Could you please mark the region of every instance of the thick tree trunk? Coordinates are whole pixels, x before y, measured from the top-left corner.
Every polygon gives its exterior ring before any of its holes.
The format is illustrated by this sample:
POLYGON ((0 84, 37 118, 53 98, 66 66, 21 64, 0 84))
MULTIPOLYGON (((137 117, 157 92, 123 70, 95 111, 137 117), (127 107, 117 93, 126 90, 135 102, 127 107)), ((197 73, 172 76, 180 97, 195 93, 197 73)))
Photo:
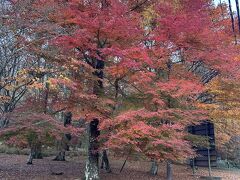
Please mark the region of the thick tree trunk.
POLYGON ((100 179, 99 175, 99 171, 98 164, 96 161, 96 158, 90 157, 92 158, 88 158, 86 162, 85 176, 85 180, 98 180, 100 179))
POLYGON ((173 176, 172 167, 172 163, 171 162, 167 162, 167 180, 173 180, 173 176))
POLYGON ((67 160, 65 158, 65 151, 66 151, 68 147, 65 137, 63 137, 61 141, 57 142, 57 145, 58 153, 54 159, 52 160, 57 161, 63 161, 67 160))
POLYGON ((88 127, 88 158, 86 163, 85 176, 85 180, 98 180, 100 179, 99 174, 99 170, 98 163, 99 165, 99 160, 98 145, 99 147, 98 141, 97 139, 100 133, 98 129, 98 125, 99 123, 98 119, 93 119, 95 120, 91 121, 88 127))
POLYGON ((108 150, 103 150, 102 157, 101 168, 102 170, 104 168, 108 174, 109 172, 110 174, 111 170, 108 158, 107 151, 108 150))
POLYGON ((33 147, 33 158, 36 159, 42 159, 43 158, 42 153, 42 149, 41 145, 42 147, 41 143, 37 144, 33 147))
MULTIPOLYGON (((57 156, 52 160, 56 161, 65 161, 65 152, 68 151, 69 151, 69 144, 68 144, 72 137, 71 138, 71 134, 67 133, 69 134, 64 134, 64 136, 60 142, 58 142, 58 148, 59 152, 57 156)), ((64 116, 64 127, 68 127, 66 126, 71 125, 72 118, 72 114, 71 112, 67 112, 64 116)))
POLYGON ((33 149, 31 148, 29 156, 27 162, 28 165, 31 165, 33 160, 33 149))
POLYGON ((61 141, 59 141, 57 147, 59 148, 57 148, 59 152, 55 158, 52 160, 57 161, 63 161, 67 160, 65 158, 65 152, 68 151, 69 151, 69 144, 68 144, 71 139, 71 135, 69 134, 65 134, 61 141))
POLYGON ((57 156, 52 160, 56 161, 65 161, 65 151, 63 150, 59 152, 57 156))
POLYGON ((71 150, 70 149, 69 142, 70 142, 72 138, 71 134, 65 134, 64 140, 65 139, 64 149, 67 151, 71 150))
POLYGON ((158 165, 156 161, 154 160, 152 160, 150 172, 150 174, 154 176, 157 175, 158 169, 158 165))
MULTIPOLYGON (((85 175, 85 179, 88 180, 96 180, 100 179, 99 174, 99 155, 98 150, 99 146, 98 139, 100 132, 98 129, 99 120, 96 118, 91 121, 88 128, 88 158, 86 164, 85 175)), ((105 67, 104 61, 93 58, 92 59, 92 63, 89 64, 96 70, 93 72, 93 76, 94 75, 100 79, 94 82, 93 90, 93 94, 94 94, 98 96, 102 94, 103 92, 103 83, 102 81, 104 73, 103 74, 104 65, 105 67)), ((103 1, 103 7, 105 6, 106 1, 103 1)), ((100 41, 98 45, 102 46, 100 41)), ((101 57, 100 52, 98 55, 101 57)))

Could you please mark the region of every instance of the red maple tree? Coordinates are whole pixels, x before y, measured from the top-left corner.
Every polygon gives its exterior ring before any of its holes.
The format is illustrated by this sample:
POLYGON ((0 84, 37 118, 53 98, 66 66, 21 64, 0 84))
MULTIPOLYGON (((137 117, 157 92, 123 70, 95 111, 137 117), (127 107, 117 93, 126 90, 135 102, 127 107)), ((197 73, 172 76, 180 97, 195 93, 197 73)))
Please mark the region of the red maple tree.
MULTIPOLYGON (((38 34, 33 41, 35 42, 31 48, 36 54, 41 55, 50 63, 54 64, 60 68, 67 79, 57 76, 51 78, 51 84, 66 85, 70 92, 67 101, 67 108, 73 112, 76 117, 82 117, 89 122, 99 121, 102 134, 100 138, 104 139, 104 147, 112 149, 119 153, 139 153, 149 158, 161 161, 182 159, 194 155, 190 142, 186 140, 187 133, 184 129, 189 125, 198 123, 201 119, 206 119, 206 112, 198 108, 196 99, 199 94, 205 90, 198 76, 187 69, 194 62, 201 61, 209 67, 219 71, 222 76, 237 76, 239 63, 235 59, 237 48, 234 44, 230 29, 230 24, 221 18, 221 13, 212 5, 210 0, 191 1, 193 0, 149 1, 127 0, 123 1, 113 0, 94 0, 46 1, 42 0, 32 3, 32 9, 28 11, 32 16, 22 13, 30 34, 38 34), (148 24, 144 23, 146 11, 151 11, 153 15, 149 19, 148 24), (44 49, 40 45, 48 45, 48 48, 44 49)), ((90 150, 99 149, 96 140, 92 148, 90 144, 90 150)), ((96 168, 94 173, 85 175, 98 176, 96 168)), ((95 141, 99 135, 95 132, 95 141)))

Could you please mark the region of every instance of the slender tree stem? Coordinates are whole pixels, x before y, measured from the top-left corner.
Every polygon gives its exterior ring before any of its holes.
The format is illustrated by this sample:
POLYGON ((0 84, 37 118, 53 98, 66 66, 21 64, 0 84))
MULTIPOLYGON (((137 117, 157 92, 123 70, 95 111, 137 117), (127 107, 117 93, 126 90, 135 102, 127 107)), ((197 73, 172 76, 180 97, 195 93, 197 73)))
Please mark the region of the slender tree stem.
POLYGON ((230 14, 231 18, 232 26, 233 35, 234 33, 235 44, 237 44, 237 40, 236 36, 235 27, 233 13, 231 4, 231 0, 228 0, 230 14))
POLYGON ((236 4, 237 13, 238 21, 239 35, 240 33, 240 14, 239 5, 239 1, 237 0, 235 0, 236 4))
POLYGON ((128 158, 131 153, 131 151, 129 151, 129 152, 120 170, 120 174, 121 173, 126 163, 128 158))
POLYGON ((224 13, 222 4, 222 0, 220 0, 219 4, 221 9, 221 13, 224 18, 224 13))

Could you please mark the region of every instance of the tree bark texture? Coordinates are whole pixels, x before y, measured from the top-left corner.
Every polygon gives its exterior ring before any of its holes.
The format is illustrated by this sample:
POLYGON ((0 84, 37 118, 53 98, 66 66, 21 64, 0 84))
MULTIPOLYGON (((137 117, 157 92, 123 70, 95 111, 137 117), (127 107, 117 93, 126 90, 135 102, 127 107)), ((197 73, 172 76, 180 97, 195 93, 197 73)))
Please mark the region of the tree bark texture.
POLYGON ((94 119, 94 120, 90 122, 88 128, 87 127, 88 135, 88 144, 87 142, 88 148, 88 157, 86 162, 85 177, 86 180, 98 180, 100 179, 99 174, 99 155, 98 150, 99 146, 98 141, 97 139, 100 134, 100 132, 98 129, 99 120, 98 119, 94 119))
POLYGON ((31 148, 29 156, 27 162, 28 165, 31 165, 33 160, 33 149, 31 148))
POLYGON ((158 163, 154 160, 152 160, 150 172, 150 174, 154 176, 157 175, 158 171, 158 163))
MULTIPOLYGON (((72 137, 71 134, 67 133, 69 134, 64 134, 64 136, 60 142, 57 144, 59 144, 58 147, 59 152, 55 158, 52 160, 59 161, 63 161, 67 160, 65 158, 65 152, 68 151, 69 151, 69 141, 70 141, 72 137)), ((64 127, 69 126, 67 125, 71 125, 72 118, 72 114, 71 112, 67 112, 64 116, 64 127)))
POLYGON ((110 173, 111 171, 111 170, 108 158, 107 151, 108 150, 103 150, 102 155, 101 169, 103 169, 103 167, 106 171, 106 172, 110 173))

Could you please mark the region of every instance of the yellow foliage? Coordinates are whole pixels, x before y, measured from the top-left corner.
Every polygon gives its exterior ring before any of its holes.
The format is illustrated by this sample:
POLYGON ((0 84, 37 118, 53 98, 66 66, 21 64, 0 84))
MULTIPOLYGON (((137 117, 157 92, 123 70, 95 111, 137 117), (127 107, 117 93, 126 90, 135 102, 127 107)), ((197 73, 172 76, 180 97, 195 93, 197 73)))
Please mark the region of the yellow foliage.
POLYGON ((143 14, 143 26, 146 27, 151 27, 154 19, 156 17, 156 13, 153 7, 154 6, 151 6, 149 7, 144 10, 142 16, 143 14))
POLYGON ((206 107, 204 107, 211 111, 210 112, 210 116, 213 121, 214 121, 216 134, 218 140, 222 143, 224 143, 229 140, 231 136, 238 135, 240 135, 240 82, 233 80, 222 79, 218 78, 211 82, 207 87, 209 92, 210 93, 214 95, 215 95, 214 101, 215 99, 215 105, 206 105, 206 107))

